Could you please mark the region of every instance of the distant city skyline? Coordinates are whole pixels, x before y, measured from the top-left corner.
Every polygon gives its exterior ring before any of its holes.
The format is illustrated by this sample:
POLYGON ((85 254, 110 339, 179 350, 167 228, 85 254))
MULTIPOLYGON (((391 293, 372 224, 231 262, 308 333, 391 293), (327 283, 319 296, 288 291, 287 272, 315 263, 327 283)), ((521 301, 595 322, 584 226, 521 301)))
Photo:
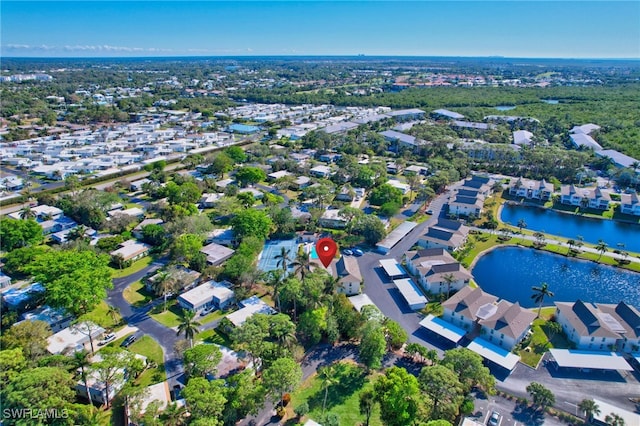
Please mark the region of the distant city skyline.
POLYGON ((104 1, 22 1, 2 1, 0 54, 4 57, 106 57, 195 56, 362 55, 373 56, 498 56, 520 58, 611 58, 640 59, 640 2, 636 1, 392 1, 256 1, 197 1, 193 2, 161 1, 118 2, 104 1))

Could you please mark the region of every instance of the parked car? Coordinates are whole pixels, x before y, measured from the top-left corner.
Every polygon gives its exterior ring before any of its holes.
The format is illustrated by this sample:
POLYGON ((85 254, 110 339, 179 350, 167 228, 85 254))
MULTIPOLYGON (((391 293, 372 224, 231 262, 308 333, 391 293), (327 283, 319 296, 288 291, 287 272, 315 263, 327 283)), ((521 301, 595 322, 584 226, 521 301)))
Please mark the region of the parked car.
POLYGON ((116 336, 115 333, 108 333, 103 336, 103 339, 98 342, 98 346, 102 346, 107 344, 114 340, 116 336))
POLYGON ((343 252, 343 254, 349 256, 353 255, 353 254, 352 250, 348 249, 344 249, 343 252))
POLYGON ((120 346, 125 348, 128 347, 137 340, 137 338, 135 334, 131 334, 133 335, 128 336, 121 344, 120 346))
POLYGON ((359 257, 363 255, 364 253, 361 249, 357 248, 355 248, 354 247, 353 252, 354 255, 359 257))
POLYGON ((209 307, 205 307, 200 313, 200 316, 204 316, 210 313, 214 310, 214 306, 207 306, 209 307))
POLYGON ((429 209, 425 212, 428 213, 426 214, 433 215, 433 210, 429 209))
POLYGON ((500 422, 500 415, 498 412, 494 411, 491 414, 490 419, 489 417, 488 425, 493 426, 498 426, 500 422))

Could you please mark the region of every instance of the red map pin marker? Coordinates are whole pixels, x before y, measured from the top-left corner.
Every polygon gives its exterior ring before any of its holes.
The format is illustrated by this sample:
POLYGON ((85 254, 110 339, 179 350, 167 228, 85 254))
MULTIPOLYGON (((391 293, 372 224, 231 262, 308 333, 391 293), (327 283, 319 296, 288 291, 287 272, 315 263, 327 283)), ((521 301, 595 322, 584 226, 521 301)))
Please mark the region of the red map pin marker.
POLYGON ((316 250, 318 257, 326 268, 329 266, 335 255, 337 251, 337 244, 330 238, 323 238, 318 240, 316 244, 316 250))

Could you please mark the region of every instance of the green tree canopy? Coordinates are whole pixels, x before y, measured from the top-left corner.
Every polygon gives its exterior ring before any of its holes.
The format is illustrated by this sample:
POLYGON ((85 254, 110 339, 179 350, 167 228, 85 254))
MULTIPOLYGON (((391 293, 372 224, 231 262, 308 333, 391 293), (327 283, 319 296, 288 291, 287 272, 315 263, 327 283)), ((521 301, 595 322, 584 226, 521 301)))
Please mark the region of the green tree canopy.
POLYGON ((45 288, 45 299, 48 305, 57 308, 62 308, 75 316, 85 314, 94 309, 107 295, 107 291, 113 287, 111 279, 111 270, 108 266, 109 258, 105 255, 97 255, 93 251, 65 250, 50 250, 37 257, 35 261, 26 268, 28 272, 32 274, 35 280, 41 282, 45 288))
POLYGON ((223 424, 222 419, 222 415, 227 401, 224 381, 220 380, 214 380, 210 381, 201 377, 194 377, 189 380, 182 392, 188 408, 194 419, 208 419, 210 425, 220 426, 223 424))
POLYGON ((436 364, 422 369, 418 379, 421 390, 425 392, 433 401, 432 410, 432 417, 447 419, 453 421, 458 414, 460 405, 464 399, 464 393, 462 385, 459 381, 457 374, 447 367, 442 365, 436 364))
POLYGON ((240 240, 248 236, 252 236, 264 240, 270 233, 272 229, 273 223, 271 219, 266 212, 260 210, 248 209, 240 212, 232 219, 231 224, 234 234, 240 240))
POLYGON ((0 247, 2 250, 9 251, 19 247, 23 247, 40 243, 43 239, 42 227, 33 219, 23 220, 18 220, 6 217, 1 219, 0 220, 0 247))
POLYGON ((285 357, 275 360, 272 365, 263 371, 263 383, 267 391, 271 396, 281 400, 286 392, 289 392, 299 385, 302 379, 302 370, 300 366, 294 359, 285 357))
POLYGON ((222 353, 216 345, 210 344, 199 344, 185 351, 183 357, 184 357, 185 369, 189 377, 206 377, 208 374, 215 375, 218 365, 222 359, 222 353))
POLYGON ((33 411, 40 410, 59 410, 60 414, 65 409, 69 409, 75 395, 73 388, 76 383, 71 374, 63 369, 52 367, 39 367, 22 370, 15 377, 3 391, 3 409, 28 409, 33 411))
POLYGON ((374 245, 384 238, 386 235, 386 229, 384 224, 376 215, 367 214, 356 219, 353 228, 353 232, 363 236, 368 244, 374 245))
POLYGON ((426 397, 421 394, 417 378, 407 372, 406 369, 394 366, 386 370, 384 375, 379 377, 374 384, 375 396, 376 400, 380 403, 380 417, 384 424, 390 426, 409 426, 426 419, 424 407, 426 397))
POLYGON ((387 203, 393 203, 398 205, 402 205, 402 200, 403 194, 401 190, 392 186, 389 184, 383 184, 371 190, 369 196, 369 200, 371 204, 377 206, 381 206, 387 203))
POLYGON ((246 166, 238 169, 234 176, 236 181, 243 187, 263 181, 266 179, 266 173, 261 169, 257 167, 246 166))
POLYGON ((384 331, 380 323, 376 321, 367 321, 363 327, 361 340, 359 348, 360 350, 360 359, 368 368, 377 369, 381 367, 382 358, 386 352, 386 341, 384 331))
POLYGON ((495 385, 495 379, 488 369, 483 365, 481 356, 465 348, 457 348, 445 351, 442 364, 450 368, 456 373, 465 391, 468 392, 474 386, 479 386, 489 393, 493 393, 495 385))
POLYGON ((230 146, 224 150, 224 153, 235 162, 238 163, 242 163, 246 161, 247 157, 245 153, 241 147, 237 146, 230 146))

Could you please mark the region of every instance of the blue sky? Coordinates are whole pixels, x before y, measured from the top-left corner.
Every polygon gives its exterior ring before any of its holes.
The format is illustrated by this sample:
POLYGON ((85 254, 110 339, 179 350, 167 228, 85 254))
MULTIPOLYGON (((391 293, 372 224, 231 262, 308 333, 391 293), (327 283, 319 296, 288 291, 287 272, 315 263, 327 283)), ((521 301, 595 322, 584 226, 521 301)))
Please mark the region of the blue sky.
POLYGON ((78 57, 141 56, 338 55, 486 56, 589 58, 640 58, 640 1, 372 1, 195 1, 142 1, 138 2, 82 1, 1 1, 1 56, 78 57))

